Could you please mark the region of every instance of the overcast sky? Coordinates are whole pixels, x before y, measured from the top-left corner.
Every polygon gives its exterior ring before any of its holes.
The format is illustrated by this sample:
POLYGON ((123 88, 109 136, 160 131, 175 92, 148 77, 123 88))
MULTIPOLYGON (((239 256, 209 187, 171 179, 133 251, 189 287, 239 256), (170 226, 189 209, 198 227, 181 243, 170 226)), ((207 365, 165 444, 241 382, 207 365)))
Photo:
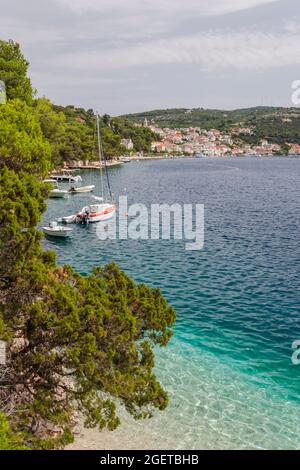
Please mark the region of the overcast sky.
POLYGON ((200 107, 228 109, 260 105, 291 105, 291 82, 300 78, 300 0, 21 0, 0 0, 0 35, 2 39, 12 39, 21 43, 24 52, 30 63, 30 73, 33 84, 38 90, 40 95, 45 95, 58 104, 74 104, 114 115, 170 107, 200 107))

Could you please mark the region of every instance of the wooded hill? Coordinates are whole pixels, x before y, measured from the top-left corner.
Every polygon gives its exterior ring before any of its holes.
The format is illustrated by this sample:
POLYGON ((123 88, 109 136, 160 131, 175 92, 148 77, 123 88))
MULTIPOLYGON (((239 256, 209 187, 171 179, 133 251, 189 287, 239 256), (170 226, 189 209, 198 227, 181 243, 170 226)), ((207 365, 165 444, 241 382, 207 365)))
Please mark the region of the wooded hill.
POLYGON ((199 108, 191 109, 183 108, 177 109, 155 110, 147 112, 125 115, 121 117, 132 122, 142 123, 146 118, 150 124, 153 123, 160 127, 178 128, 199 127, 207 130, 214 129, 218 129, 221 131, 229 132, 237 126, 243 127, 254 126, 254 134, 250 137, 245 136, 245 140, 252 144, 256 144, 262 139, 266 139, 273 143, 281 144, 285 142, 296 143, 300 144, 300 108, 262 107, 254 107, 254 108, 234 110, 230 111, 199 108))

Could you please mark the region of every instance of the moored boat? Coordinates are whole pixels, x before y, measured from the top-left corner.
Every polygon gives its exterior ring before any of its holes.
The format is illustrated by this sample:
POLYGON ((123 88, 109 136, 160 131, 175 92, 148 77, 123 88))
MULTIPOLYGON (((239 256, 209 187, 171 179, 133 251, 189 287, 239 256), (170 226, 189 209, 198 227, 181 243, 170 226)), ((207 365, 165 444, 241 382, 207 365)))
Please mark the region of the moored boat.
POLYGON ((109 220, 114 217, 116 212, 116 208, 115 204, 105 203, 100 204, 95 204, 88 206, 84 207, 76 216, 75 222, 85 224, 100 222, 109 220))
POLYGON ((89 186, 75 187, 71 187, 69 191, 69 193, 73 194, 77 194, 88 193, 93 192, 95 188, 95 185, 91 185, 89 186))
POLYGON ((63 238, 68 238, 72 231, 72 229, 64 226, 60 226, 57 222, 50 222, 48 226, 47 227, 43 227, 43 231, 46 235, 54 237, 63 238))
POLYGON ((49 197, 52 198, 66 198, 68 195, 68 191, 66 190, 62 190, 58 188, 54 188, 49 194, 49 197))
POLYGON ((82 181, 82 179, 80 175, 73 175, 71 171, 70 170, 66 170, 61 173, 62 174, 57 174, 55 173, 50 175, 51 179, 52 179, 58 182, 78 182, 82 181))
POLYGON ((48 178, 44 180, 43 179, 43 183, 48 184, 55 184, 57 183, 55 179, 51 178, 48 178))

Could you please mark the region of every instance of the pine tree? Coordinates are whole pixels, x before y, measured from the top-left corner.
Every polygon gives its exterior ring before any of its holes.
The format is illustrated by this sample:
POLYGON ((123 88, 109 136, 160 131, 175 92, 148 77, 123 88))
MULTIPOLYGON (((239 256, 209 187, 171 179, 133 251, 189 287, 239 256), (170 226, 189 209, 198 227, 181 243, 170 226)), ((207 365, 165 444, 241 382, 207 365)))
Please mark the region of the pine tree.
POLYGON ((81 276, 68 266, 57 267, 55 253, 42 251, 41 236, 36 227, 45 209, 46 187, 42 182, 51 165, 51 147, 41 128, 41 108, 32 107, 19 99, 10 99, 6 105, 0 106, 0 340, 6 341, 8 362, 0 367, 0 447, 12 448, 21 444, 29 448, 48 449, 63 447, 73 439, 74 416, 77 412, 85 417, 85 426, 114 429, 120 424, 115 403, 117 399, 136 419, 151 417, 156 409, 164 410, 168 403, 168 397, 153 373, 154 361, 154 346, 166 346, 171 337, 175 313, 158 290, 136 284, 114 264, 94 269, 90 276, 81 276))

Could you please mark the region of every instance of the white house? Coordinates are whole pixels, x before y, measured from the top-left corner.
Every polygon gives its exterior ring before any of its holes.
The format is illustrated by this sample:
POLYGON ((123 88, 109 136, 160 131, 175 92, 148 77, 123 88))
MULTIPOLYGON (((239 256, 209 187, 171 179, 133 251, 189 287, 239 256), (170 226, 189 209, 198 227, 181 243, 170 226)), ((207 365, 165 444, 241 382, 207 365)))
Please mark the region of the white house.
POLYGON ((133 141, 130 139, 122 139, 121 141, 121 145, 125 147, 128 151, 133 150, 134 146, 133 141))

